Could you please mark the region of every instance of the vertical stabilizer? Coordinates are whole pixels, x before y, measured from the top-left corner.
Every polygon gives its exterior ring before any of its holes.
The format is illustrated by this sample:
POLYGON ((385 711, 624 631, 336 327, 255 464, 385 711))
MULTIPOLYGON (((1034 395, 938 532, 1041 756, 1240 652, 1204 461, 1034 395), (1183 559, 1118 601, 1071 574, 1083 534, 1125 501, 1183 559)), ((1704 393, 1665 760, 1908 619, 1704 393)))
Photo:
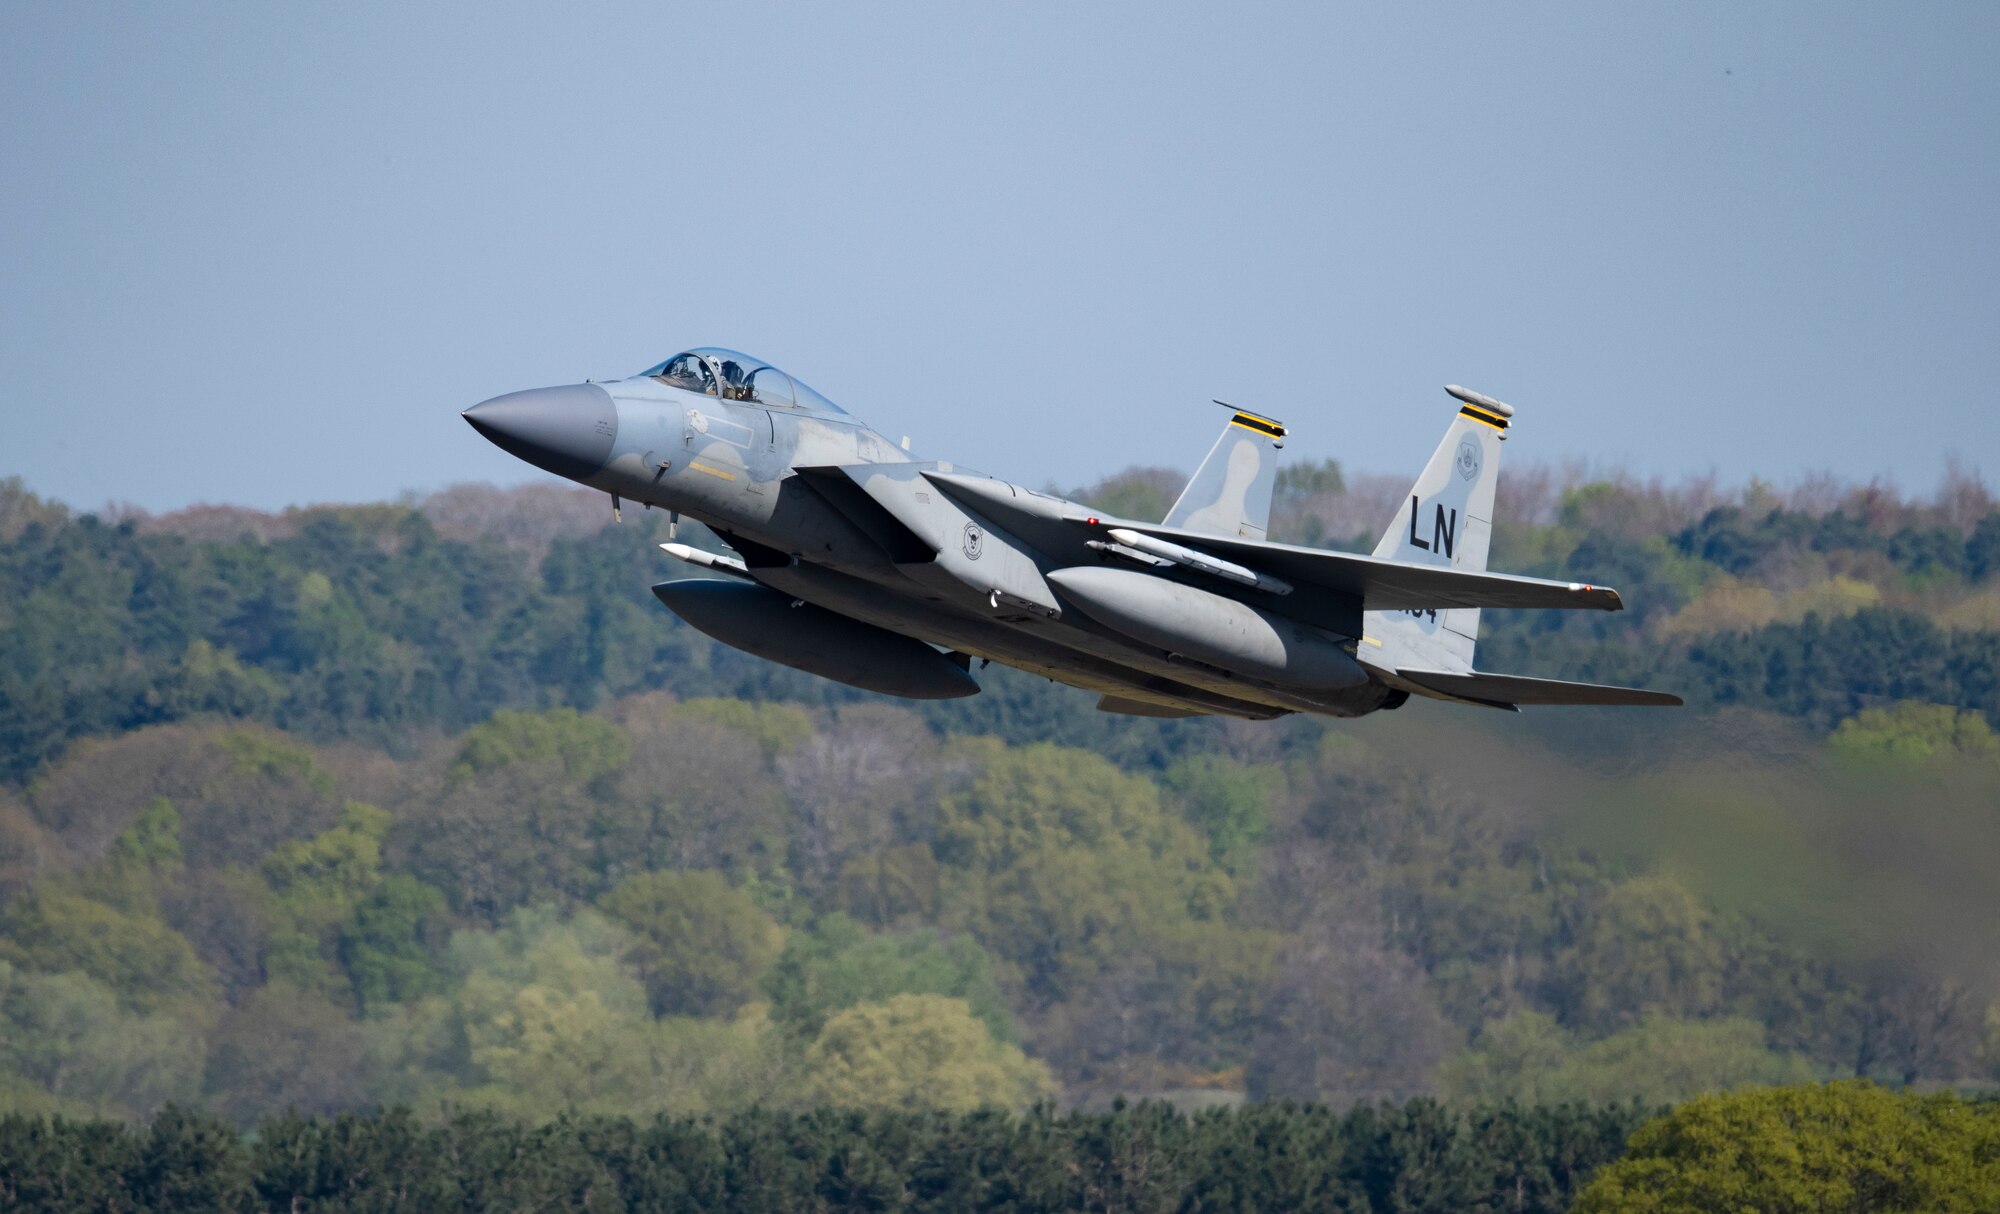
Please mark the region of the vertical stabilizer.
POLYGON ((1281 423, 1238 409, 1164 520, 1166 526, 1261 541, 1266 538, 1276 477, 1276 454, 1287 432, 1281 423))
MULTIPOLYGON (((1378 558, 1476 571, 1486 570, 1502 442, 1512 421, 1512 407, 1454 385, 1445 390, 1462 404, 1444 437, 1372 554, 1378 558)), ((1471 671, 1480 615, 1477 607, 1415 611, 1366 611, 1362 659, 1381 666, 1453 671, 1471 671)))

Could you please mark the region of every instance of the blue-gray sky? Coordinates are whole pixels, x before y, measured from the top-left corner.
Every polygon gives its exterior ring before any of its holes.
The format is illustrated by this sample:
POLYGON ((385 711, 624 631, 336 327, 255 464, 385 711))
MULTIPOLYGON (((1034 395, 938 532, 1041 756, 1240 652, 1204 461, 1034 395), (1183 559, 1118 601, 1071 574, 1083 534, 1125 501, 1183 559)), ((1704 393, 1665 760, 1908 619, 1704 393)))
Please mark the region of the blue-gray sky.
POLYGON ((1030 483, 1087 481, 1131 463, 1191 466, 1214 436, 1220 396, 1291 422, 1293 456, 1337 456, 1355 470, 1416 472, 1449 414, 1438 384, 1463 382, 1518 405, 1514 458, 1597 458, 1647 473, 1786 479, 1812 469, 1928 489, 1950 453, 2000 472, 1991 385, 2000 354, 2000 6, 1038 5, 14 4, 0 8, 0 470, 77 505, 363 501, 464 480, 532 478, 461 423, 460 408, 508 389, 629 374, 689 344, 733 345, 778 363, 915 449, 1030 483))

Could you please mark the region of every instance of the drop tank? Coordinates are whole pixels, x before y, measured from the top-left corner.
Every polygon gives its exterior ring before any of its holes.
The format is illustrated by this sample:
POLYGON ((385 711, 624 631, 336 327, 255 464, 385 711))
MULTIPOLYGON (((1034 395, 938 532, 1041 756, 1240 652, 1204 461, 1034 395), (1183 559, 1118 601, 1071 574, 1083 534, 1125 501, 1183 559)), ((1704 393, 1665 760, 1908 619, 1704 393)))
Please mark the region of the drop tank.
POLYGON ((1334 634, 1218 594, 1142 572, 1080 565, 1048 573, 1047 580, 1081 612, 1118 633, 1229 672, 1284 687, 1313 691, 1337 691, 1366 685, 1371 678, 1334 634))

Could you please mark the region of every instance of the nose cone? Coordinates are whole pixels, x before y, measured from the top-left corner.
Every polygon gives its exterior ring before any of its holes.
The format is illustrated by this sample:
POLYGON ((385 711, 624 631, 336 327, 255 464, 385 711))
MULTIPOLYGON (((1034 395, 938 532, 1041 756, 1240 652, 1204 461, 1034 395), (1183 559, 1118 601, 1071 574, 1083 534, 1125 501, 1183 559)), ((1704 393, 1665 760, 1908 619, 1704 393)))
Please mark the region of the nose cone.
POLYGON ((465 410, 462 415, 474 429, 502 449, 545 470, 572 479, 585 479, 601 470, 610 456, 618 430, 617 410, 607 391, 597 385, 583 384, 520 391, 492 398, 465 410))

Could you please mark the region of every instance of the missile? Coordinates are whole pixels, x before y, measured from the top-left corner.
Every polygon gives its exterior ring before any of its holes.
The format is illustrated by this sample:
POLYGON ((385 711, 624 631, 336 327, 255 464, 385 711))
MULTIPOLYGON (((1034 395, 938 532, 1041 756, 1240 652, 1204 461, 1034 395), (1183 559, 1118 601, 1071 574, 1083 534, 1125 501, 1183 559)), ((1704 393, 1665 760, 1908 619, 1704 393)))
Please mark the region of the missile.
POLYGON ((702 567, 743 577, 749 577, 747 567, 740 560, 707 552, 678 542, 669 542, 658 545, 667 554, 683 561, 702 567))
POLYGON ((1512 406, 1478 392, 1456 385, 1446 385, 1445 390, 1449 395, 1463 402, 1489 410, 1503 417, 1511 418, 1515 411, 1512 406))
POLYGON ((1294 588, 1285 581, 1175 543, 1159 539, 1125 528, 1111 528, 1108 533, 1118 544, 1149 556, 1277 595, 1289 595, 1294 588))

